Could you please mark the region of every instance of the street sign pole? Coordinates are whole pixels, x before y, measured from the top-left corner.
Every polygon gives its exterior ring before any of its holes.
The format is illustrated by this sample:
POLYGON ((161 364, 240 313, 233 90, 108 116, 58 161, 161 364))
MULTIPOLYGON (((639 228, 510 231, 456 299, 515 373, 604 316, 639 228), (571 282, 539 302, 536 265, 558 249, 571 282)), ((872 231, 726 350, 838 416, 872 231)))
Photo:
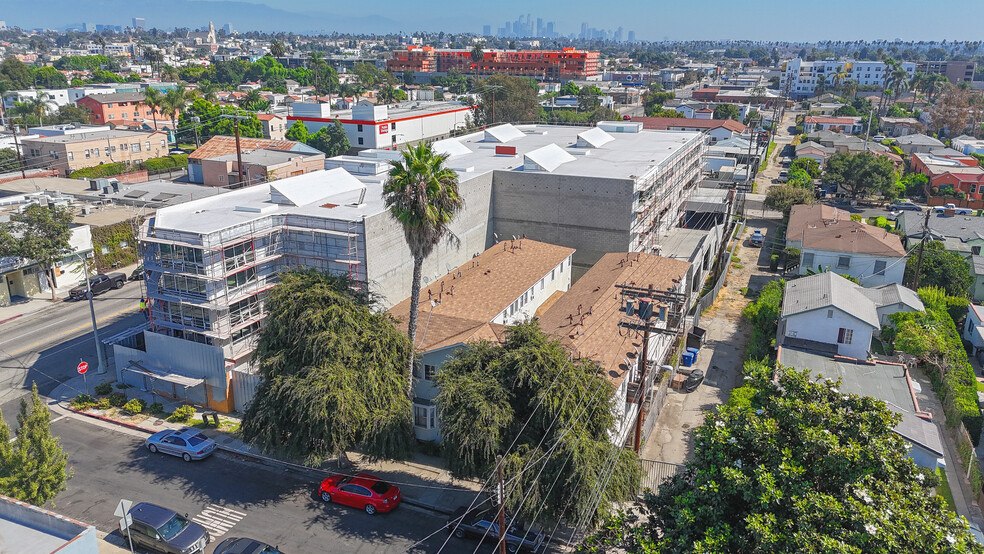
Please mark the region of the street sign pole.
POLYGON ((83 376, 84 384, 84 390, 85 394, 88 394, 87 380, 86 376, 88 365, 85 361, 80 358, 80 361, 77 367, 77 371, 83 376))
POLYGON ((129 513, 129 511, 132 506, 132 501, 125 499, 121 499, 114 513, 115 516, 121 517, 120 522, 121 533, 125 529, 128 538, 131 554, 134 554, 132 539, 130 532, 130 527, 132 523, 132 517, 129 513))

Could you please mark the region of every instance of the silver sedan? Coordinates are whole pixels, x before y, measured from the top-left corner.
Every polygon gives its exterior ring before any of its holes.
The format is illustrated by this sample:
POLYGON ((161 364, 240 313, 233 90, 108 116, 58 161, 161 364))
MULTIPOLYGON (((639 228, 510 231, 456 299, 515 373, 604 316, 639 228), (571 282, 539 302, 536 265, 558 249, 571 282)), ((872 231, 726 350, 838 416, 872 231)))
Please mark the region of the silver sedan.
POLYGON ((212 454, 217 446, 214 440, 210 439, 196 429, 187 427, 176 430, 167 430, 156 433, 145 440, 145 445, 152 454, 159 452, 181 457, 186 461, 200 460, 212 454))

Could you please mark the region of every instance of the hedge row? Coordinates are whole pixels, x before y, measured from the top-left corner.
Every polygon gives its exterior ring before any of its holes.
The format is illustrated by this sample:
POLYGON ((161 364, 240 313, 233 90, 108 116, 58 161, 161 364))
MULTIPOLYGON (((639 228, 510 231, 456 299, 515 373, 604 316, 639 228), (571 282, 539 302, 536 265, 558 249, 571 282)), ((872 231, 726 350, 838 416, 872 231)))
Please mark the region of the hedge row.
POLYGON ((126 220, 115 224, 91 228, 92 239, 95 255, 95 261, 97 268, 101 271, 106 271, 136 263, 138 259, 138 253, 136 237, 134 229, 136 222, 132 220, 126 220), (103 248, 107 250, 103 254, 103 248))
POLYGON ((745 307, 742 313, 743 317, 752 324, 753 330, 746 351, 746 359, 753 360, 771 359, 774 355, 774 341, 777 330, 779 316, 781 312, 785 281, 780 280, 770 282, 764 287, 756 300, 745 307))
POLYGON ((131 171, 146 170, 151 173, 163 172, 174 169, 188 167, 188 154, 177 154, 156 158, 152 158, 137 164, 130 164, 126 162, 107 163, 74 171, 70 174, 69 178, 84 178, 89 179, 116 176, 131 171))

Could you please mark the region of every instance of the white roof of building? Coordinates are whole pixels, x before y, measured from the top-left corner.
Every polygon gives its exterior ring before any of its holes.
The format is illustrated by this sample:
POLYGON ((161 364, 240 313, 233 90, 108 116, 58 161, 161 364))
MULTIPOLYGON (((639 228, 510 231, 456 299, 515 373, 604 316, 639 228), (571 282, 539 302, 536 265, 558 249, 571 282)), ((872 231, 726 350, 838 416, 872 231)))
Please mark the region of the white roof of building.
POLYGON ((431 147, 434 152, 448 156, 450 158, 466 154, 470 154, 472 151, 463 145, 456 139, 445 139, 434 142, 431 147))
POLYGON ((539 170, 551 172, 564 164, 575 160, 576 158, 556 144, 550 144, 524 154, 524 169, 529 170, 539 170))
POLYGON ((579 147, 599 148, 614 140, 612 136, 600 128, 594 127, 577 135, 578 140, 577 145, 579 147))
POLYGON ((498 126, 492 127, 485 130, 485 142, 491 142, 506 143, 523 137, 524 133, 511 124, 504 124, 498 126))
POLYGON ((326 179, 331 183, 331 195, 365 188, 364 184, 343 169, 336 168, 325 171, 324 175, 319 172, 313 172, 292 178, 275 181, 270 184, 272 201, 279 204, 289 204, 295 206, 303 206, 325 197, 327 192, 323 185, 326 179))

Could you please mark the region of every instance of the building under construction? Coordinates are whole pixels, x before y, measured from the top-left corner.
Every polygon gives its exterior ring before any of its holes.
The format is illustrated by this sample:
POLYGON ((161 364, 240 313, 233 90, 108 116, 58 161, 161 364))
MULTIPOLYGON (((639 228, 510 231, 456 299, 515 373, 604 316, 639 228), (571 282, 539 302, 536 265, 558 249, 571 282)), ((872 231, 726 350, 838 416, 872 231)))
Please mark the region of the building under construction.
POLYGON ((393 72, 446 73, 453 70, 465 73, 477 73, 487 75, 502 73, 557 81, 561 80, 582 79, 597 75, 600 61, 600 52, 567 47, 557 50, 506 50, 490 49, 482 51, 480 58, 476 60, 472 49, 441 49, 424 46, 409 46, 405 49, 393 51, 387 63, 387 70, 393 72))

